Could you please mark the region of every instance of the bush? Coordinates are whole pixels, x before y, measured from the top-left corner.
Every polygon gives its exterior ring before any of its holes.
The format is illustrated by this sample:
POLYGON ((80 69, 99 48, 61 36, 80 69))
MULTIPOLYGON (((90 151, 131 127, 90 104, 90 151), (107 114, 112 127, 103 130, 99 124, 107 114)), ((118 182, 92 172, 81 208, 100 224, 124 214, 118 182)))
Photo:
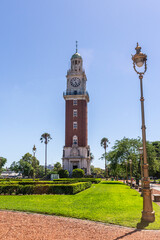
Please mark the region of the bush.
POLYGON ((59 177, 62 178, 68 178, 69 176, 69 172, 66 170, 61 169, 61 170, 58 171, 59 177))
POLYGON ((69 179, 64 178, 62 179, 56 179, 52 181, 55 183, 59 183, 57 182, 62 183, 67 183, 65 184, 69 183, 84 182, 89 182, 89 181, 93 183, 97 184, 101 182, 101 178, 67 178, 69 179))
POLYGON ((12 185, 0 185, 0 194, 7 194, 9 195, 14 194, 18 195, 19 194, 27 195, 25 194, 75 194, 84 190, 90 187, 91 187, 92 183, 90 182, 78 182, 80 183, 66 184, 51 184, 33 185, 20 185, 16 184, 12 185))
POLYGON ((84 171, 81 169, 74 169, 72 172, 72 177, 75 178, 80 178, 84 177, 84 171))

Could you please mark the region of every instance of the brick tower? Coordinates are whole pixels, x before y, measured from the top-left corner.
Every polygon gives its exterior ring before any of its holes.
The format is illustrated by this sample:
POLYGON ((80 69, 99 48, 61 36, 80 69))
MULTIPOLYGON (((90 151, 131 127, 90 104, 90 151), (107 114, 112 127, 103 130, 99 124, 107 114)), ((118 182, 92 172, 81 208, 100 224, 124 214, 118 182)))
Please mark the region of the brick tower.
POLYGON ((71 175, 73 169, 80 168, 84 170, 85 174, 90 174, 90 149, 88 145, 87 112, 87 104, 89 101, 89 96, 86 90, 86 83, 87 79, 85 73, 83 69, 83 61, 81 55, 77 51, 77 43, 76 45, 76 52, 71 58, 71 68, 68 70, 66 78, 67 78, 67 88, 63 95, 65 100, 65 110, 66 108, 65 117, 65 145, 63 149, 63 156, 62 160, 63 164, 63 169, 67 169, 71 175))

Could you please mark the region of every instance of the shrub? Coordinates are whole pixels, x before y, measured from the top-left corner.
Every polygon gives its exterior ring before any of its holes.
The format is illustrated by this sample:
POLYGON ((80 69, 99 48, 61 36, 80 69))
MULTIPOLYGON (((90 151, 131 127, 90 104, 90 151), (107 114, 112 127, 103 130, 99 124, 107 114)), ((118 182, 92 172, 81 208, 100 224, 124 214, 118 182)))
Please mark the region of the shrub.
POLYGON ((90 182, 77 182, 79 183, 67 184, 45 184, 39 185, 41 184, 35 185, 20 185, 16 184, 8 185, 0 185, 0 194, 7 194, 9 195, 14 194, 18 195, 19 194, 27 195, 25 194, 75 194, 84 190, 90 187, 91 187, 92 183, 90 182))
POLYGON ((72 172, 72 177, 75 178, 80 178, 84 177, 84 171, 81 169, 74 169, 72 172))
POLYGON ((61 169, 61 170, 58 171, 59 177, 62 178, 68 178, 69 176, 69 172, 66 170, 61 169))
POLYGON ((70 178, 66 179, 64 178, 62 179, 56 179, 52 181, 55 183, 59 183, 57 182, 62 183, 67 183, 65 184, 69 183, 84 182, 89 182, 89 181, 93 183, 97 184, 101 182, 101 178, 70 178))

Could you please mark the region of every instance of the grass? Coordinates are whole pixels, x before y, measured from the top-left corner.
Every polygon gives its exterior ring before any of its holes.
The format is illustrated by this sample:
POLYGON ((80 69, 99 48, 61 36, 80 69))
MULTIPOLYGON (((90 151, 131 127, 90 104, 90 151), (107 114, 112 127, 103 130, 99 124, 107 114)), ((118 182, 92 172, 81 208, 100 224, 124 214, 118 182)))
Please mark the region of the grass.
POLYGON ((99 184, 93 184, 91 188, 84 191, 75 195, 35 195, 13 196, 0 196, 0 209, 16 210, 21 211, 33 212, 49 214, 58 215, 91 220, 131 227, 137 227, 137 223, 141 228, 150 229, 160 229, 160 207, 153 202, 154 209, 156 213, 156 221, 147 225, 141 223, 142 199, 137 191, 131 189, 127 186, 122 184, 106 184, 106 182, 103 182, 99 184))

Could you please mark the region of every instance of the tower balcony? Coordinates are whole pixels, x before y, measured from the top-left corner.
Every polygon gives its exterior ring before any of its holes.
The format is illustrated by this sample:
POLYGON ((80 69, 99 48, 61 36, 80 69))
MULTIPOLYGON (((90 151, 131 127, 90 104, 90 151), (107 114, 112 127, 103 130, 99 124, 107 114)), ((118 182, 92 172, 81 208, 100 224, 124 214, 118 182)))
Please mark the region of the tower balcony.
POLYGON ((81 95, 86 96, 89 100, 89 95, 87 91, 78 90, 74 90, 72 91, 67 91, 63 92, 63 97, 70 95, 81 95))

